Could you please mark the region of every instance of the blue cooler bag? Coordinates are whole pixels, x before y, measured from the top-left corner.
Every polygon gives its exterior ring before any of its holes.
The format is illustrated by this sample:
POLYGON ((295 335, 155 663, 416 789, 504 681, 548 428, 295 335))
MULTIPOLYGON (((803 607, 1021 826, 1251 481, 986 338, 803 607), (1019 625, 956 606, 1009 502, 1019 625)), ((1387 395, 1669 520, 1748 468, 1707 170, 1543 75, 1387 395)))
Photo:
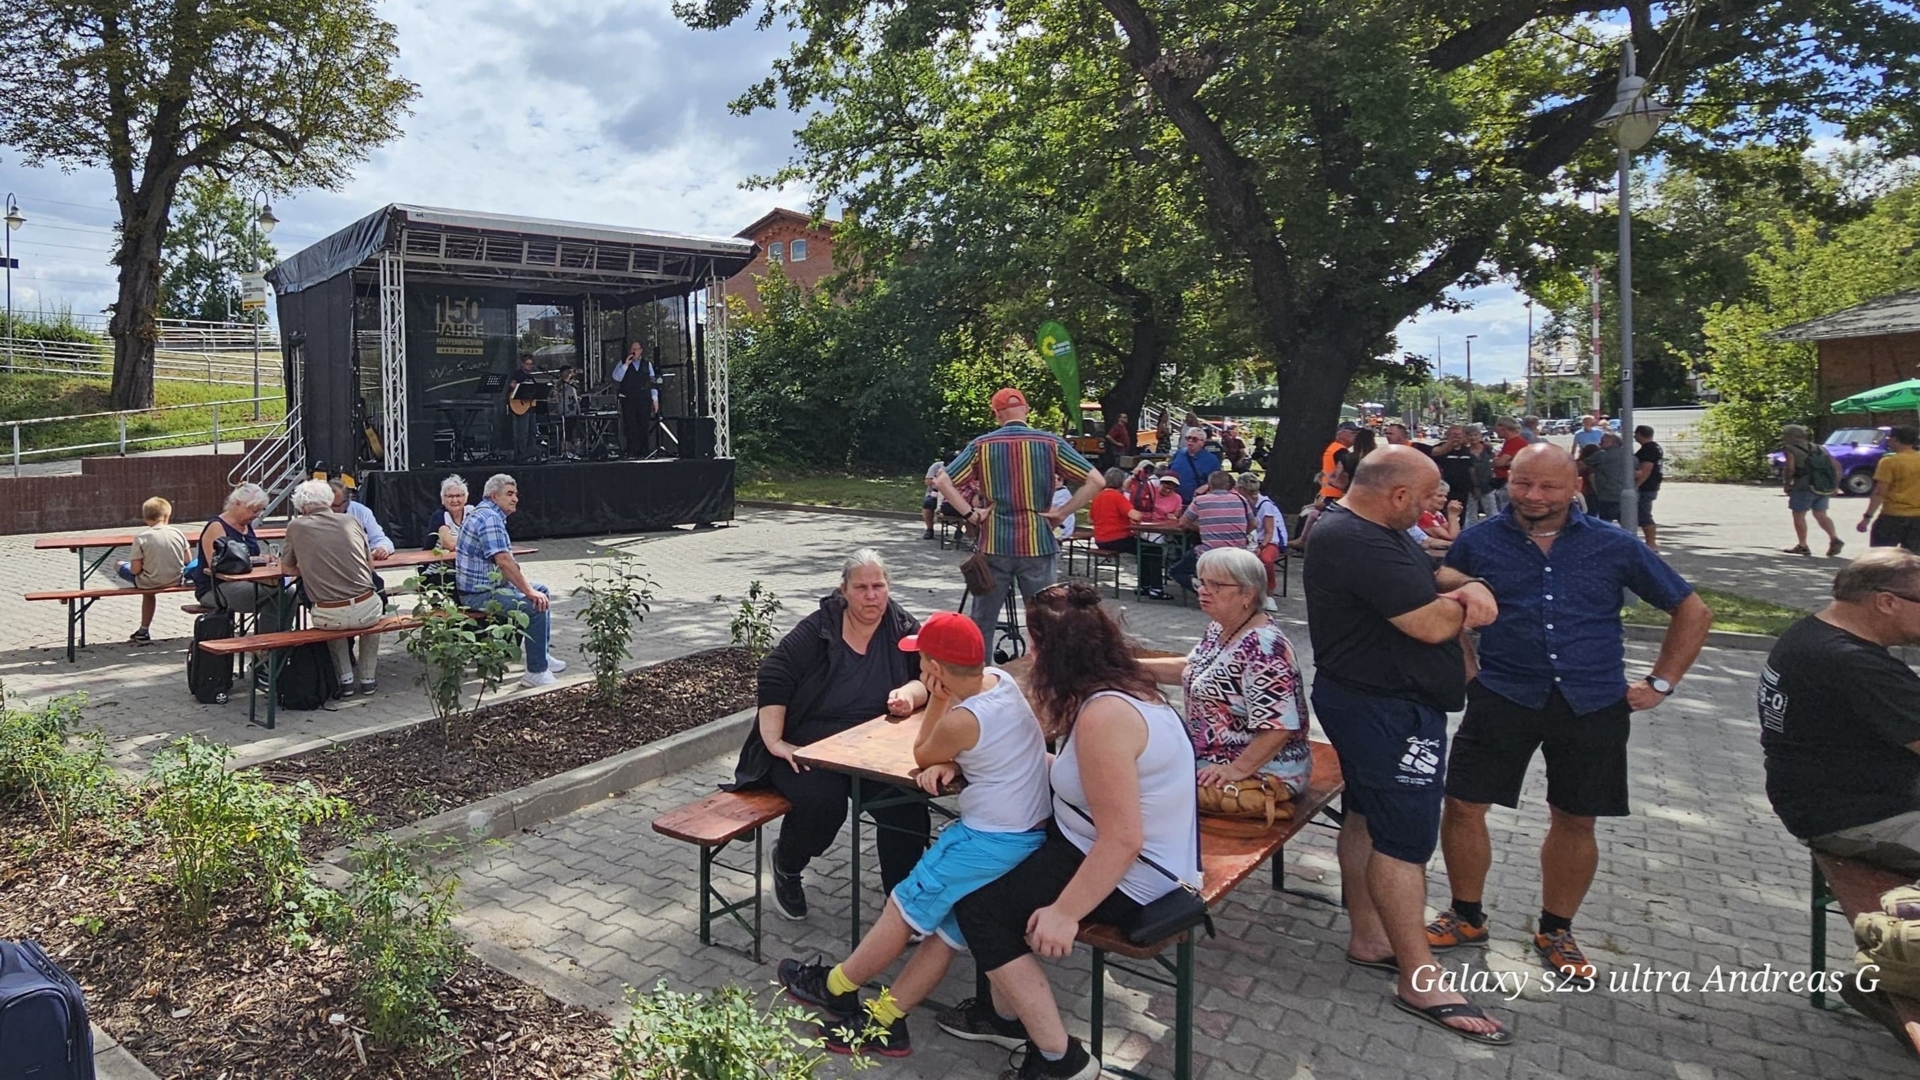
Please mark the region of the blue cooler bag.
POLYGON ((93 1042, 81 987, 45 954, 36 942, 0 942, 0 1080, 94 1080, 93 1042))

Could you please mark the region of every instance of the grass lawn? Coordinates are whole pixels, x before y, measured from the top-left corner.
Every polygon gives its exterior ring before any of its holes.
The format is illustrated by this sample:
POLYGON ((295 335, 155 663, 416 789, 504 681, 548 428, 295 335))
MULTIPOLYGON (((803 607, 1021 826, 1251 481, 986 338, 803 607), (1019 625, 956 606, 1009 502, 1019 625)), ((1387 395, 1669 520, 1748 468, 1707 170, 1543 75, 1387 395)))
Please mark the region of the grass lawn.
POLYGON ((804 473, 788 469, 743 466, 736 484, 736 496, 741 499, 793 503, 861 509, 872 509, 917 512, 925 492, 924 477, 919 475, 887 476, 862 476, 828 473, 804 473))
MULTIPOLYGON (((11 454, 12 434, 8 421, 111 411, 108 380, 60 375, 19 374, 0 376, 0 458, 11 454)), ((109 417, 22 426, 19 430, 22 450, 118 440, 117 424, 109 417)), ((202 409, 183 409, 154 413, 128 421, 128 439, 209 430, 213 422, 213 406, 202 409)), ((164 406, 249 398, 251 387, 164 380, 155 382, 155 405, 164 406)), ((222 435, 252 423, 252 406, 245 403, 219 406, 222 435)), ((202 438, 167 439, 130 445, 130 450, 149 450, 207 440, 202 438)), ((262 421, 278 421, 285 408, 280 400, 262 402, 262 421)), ((115 452, 111 446, 73 453, 33 455, 32 461, 115 452)), ((270 396, 277 390, 263 386, 263 394, 270 396)))
MULTIPOLYGON (((1734 593, 1698 587, 1697 592, 1715 614, 1713 630, 1730 631, 1776 636, 1808 612, 1734 593)), ((1633 624, 1665 627, 1669 621, 1667 613, 1637 601, 1623 611, 1623 621, 1633 624)))

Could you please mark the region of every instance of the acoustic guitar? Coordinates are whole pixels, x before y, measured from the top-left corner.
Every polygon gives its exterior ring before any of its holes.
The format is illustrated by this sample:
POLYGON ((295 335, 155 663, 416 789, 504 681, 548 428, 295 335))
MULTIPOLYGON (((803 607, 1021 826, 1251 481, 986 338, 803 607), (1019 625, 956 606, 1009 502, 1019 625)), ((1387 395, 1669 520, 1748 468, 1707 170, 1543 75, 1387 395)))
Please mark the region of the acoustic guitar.
MULTIPOLYGON (((547 398, 531 399, 521 399, 517 397, 510 397, 507 403, 511 414, 515 416, 524 416, 546 402, 547 398)), ((530 383, 537 385, 547 385, 536 380, 529 379, 518 385, 526 385, 530 383)))

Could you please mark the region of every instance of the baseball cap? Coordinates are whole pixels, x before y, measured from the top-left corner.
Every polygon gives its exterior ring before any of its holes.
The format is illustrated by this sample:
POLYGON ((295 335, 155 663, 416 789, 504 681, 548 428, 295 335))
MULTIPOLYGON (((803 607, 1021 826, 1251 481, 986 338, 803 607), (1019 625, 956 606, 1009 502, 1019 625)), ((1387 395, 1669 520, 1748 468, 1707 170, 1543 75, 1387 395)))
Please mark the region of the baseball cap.
POLYGON ((1159 477, 1160 484, 1171 484, 1177 486, 1182 482, 1176 475, 1170 472, 1163 472, 1159 477))
POLYGON ((899 647, 902 651, 916 652, 942 663, 963 667, 981 666, 985 661, 985 649, 980 631, 971 618, 952 612, 941 612, 931 616, 922 624, 918 633, 901 639, 899 647))
POLYGON ((1027 407, 1028 404, 1020 390, 1008 387, 995 392, 991 400, 991 406, 994 411, 1017 407, 1027 407))

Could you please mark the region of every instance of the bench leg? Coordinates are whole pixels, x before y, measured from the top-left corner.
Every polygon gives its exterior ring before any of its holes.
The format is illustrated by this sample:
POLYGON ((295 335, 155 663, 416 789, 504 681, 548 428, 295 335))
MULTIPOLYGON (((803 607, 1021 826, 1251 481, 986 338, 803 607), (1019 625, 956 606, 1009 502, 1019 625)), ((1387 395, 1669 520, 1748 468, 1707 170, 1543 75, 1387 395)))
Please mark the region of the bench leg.
MULTIPOLYGON (((268 678, 265 690, 266 700, 266 718, 263 727, 268 730, 275 730, 277 703, 277 678, 281 665, 281 650, 267 650, 267 666, 268 678)), ((249 700, 249 724, 257 724, 256 715, 257 699, 259 688, 252 671, 253 665, 241 665, 248 686, 249 700)))
POLYGON ((729 917, 751 936, 751 947, 744 949, 729 945, 722 945, 748 956, 756 963, 762 962, 762 907, 764 852, 763 829, 753 829, 753 864, 750 868, 720 861, 719 857, 733 841, 699 848, 699 940, 704 945, 714 945, 713 927, 718 917, 729 917), (723 895, 714 884, 713 870, 715 866, 753 879, 753 889, 750 897, 736 900, 723 895), (751 907, 752 921, 748 922, 741 913, 751 907))
POLYGON ((851 779, 850 791, 851 813, 850 888, 850 951, 857 948, 861 939, 861 891, 862 887, 861 864, 861 821, 863 810, 863 780, 856 774, 851 779))
POLYGON ((76 662, 76 653, 75 636, 76 626, 81 611, 79 599, 70 599, 68 603, 67 638, 66 658, 70 664, 76 662))
POLYGON ((1089 1051, 1095 1058, 1104 1058, 1104 992, 1106 957, 1104 950, 1094 948, 1092 952, 1091 969, 1091 1019, 1089 1041, 1089 1051))
POLYGON ((712 883, 712 867, 715 856, 720 845, 702 846, 699 850, 699 882, 700 904, 698 938, 702 945, 710 945, 712 941, 711 929, 713 892, 712 883))
MULTIPOLYGON (((1811 874, 1810 907, 1810 957, 1809 970, 1817 973, 1826 971, 1827 920, 1834 898, 1817 861, 1810 856, 1811 874)), ((1810 995, 1810 1003, 1817 1009, 1828 1009, 1824 992, 1816 979, 1810 995)))
POLYGON ((1195 931, 1188 931, 1181 939, 1177 947, 1175 1049, 1175 1080, 1191 1080, 1192 1033, 1194 1006, 1194 967, 1195 931))

